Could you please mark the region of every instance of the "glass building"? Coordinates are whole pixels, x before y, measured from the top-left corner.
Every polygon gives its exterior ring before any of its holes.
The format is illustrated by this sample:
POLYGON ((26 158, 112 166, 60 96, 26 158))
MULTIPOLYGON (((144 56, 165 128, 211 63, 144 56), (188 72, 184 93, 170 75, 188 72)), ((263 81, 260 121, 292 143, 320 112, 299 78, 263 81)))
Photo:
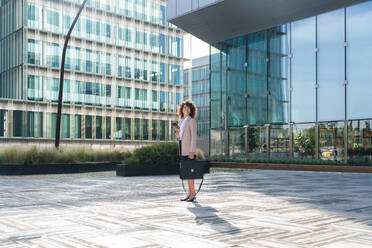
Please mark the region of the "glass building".
MULTIPOLYGON (((333 8, 329 11, 291 21, 264 29, 243 33, 239 30, 241 34, 221 41, 211 36, 218 31, 212 28, 203 38, 211 44, 210 55, 211 84, 210 93, 211 100, 210 151, 211 155, 271 158, 289 158, 368 162, 372 162, 372 76, 371 72, 372 46, 372 35, 368 27, 372 19, 372 1, 358 1, 364 3, 349 3, 347 7, 333 8)), ((210 6, 198 11, 210 12, 212 20, 222 6, 233 2, 232 1, 210 1, 210 6)), ((170 21, 189 32, 187 17, 178 17, 175 9, 170 21)))
POLYGON ((197 147, 201 149, 205 155, 209 155, 209 147, 210 113, 209 100, 210 73, 209 56, 206 56, 198 58, 192 60, 192 67, 184 70, 184 80, 185 87, 184 100, 190 99, 194 102, 198 109, 196 120, 197 122, 197 147))
MULTIPOLYGON (((86 5, 73 31, 66 54, 62 116, 61 123, 61 138, 65 143, 109 145, 142 144, 151 141, 164 141, 173 139, 170 122, 177 119, 176 108, 184 94, 183 79, 183 31, 166 21, 166 0, 89 0, 86 5)), ((0 136, 4 142, 40 143, 51 144, 55 137, 57 105, 61 56, 65 37, 83 0, 59 0, 55 1, 33 0, 0 0, 0 136)))

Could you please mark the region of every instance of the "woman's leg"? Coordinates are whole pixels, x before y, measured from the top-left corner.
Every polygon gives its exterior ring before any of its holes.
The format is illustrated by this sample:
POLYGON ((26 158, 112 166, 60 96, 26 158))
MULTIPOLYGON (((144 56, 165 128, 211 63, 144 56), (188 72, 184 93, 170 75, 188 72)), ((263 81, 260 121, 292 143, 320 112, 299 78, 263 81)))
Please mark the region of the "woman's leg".
POLYGON ((189 195, 190 197, 195 196, 194 180, 195 179, 189 179, 188 181, 189 191, 189 195))

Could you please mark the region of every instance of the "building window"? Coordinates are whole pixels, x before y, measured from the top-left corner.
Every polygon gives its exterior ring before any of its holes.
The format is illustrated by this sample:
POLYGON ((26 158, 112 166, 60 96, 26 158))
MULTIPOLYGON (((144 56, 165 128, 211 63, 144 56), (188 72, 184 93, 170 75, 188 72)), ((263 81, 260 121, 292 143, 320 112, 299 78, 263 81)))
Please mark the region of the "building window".
POLYGON ((96 139, 102 139, 102 117, 100 116, 96 116, 96 139))
POLYGON ((85 115, 85 138, 88 139, 92 139, 92 130, 93 126, 92 125, 93 123, 92 116, 87 115, 86 117, 85 115))
POLYGON ((7 114, 6 110, 0 110, 0 137, 4 137, 5 136, 6 126, 7 122, 6 124, 6 112, 7 114))
POLYGON ((131 129, 132 131, 131 125, 131 121, 133 121, 129 118, 125 118, 124 121, 125 119, 124 123, 125 137, 123 137, 127 140, 131 140, 132 135, 131 134, 131 129))
POLYGON ((123 140, 123 118, 116 117, 116 122, 115 139, 121 140, 122 138, 123 140))
POLYGON ((128 78, 132 78, 132 61, 131 57, 125 57, 125 77, 128 78))
POLYGON ((81 139, 82 135, 81 134, 82 126, 81 115, 75 115, 74 124, 74 137, 77 139, 81 139))
POLYGON ((60 18, 59 12, 55 10, 47 9, 47 30, 53 32, 59 33, 60 31, 60 22, 59 18, 60 18))
POLYGON ((140 119, 135 118, 134 121, 134 139, 137 140, 141 140, 141 128, 140 119))
POLYGON ((68 114, 62 114, 61 119, 61 138, 65 139, 69 139, 70 137, 70 115, 68 114))
POLYGON ((107 116, 106 118, 105 116, 106 124, 106 139, 111 139, 111 117, 107 116))
POLYGON ((142 128, 143 140, 148 140, 149 138, 149 123, 148 119, 141 119, 142 121, 142 128))
POLYGON ((42 43, 41 41, 37 41, 30 39, 28 41, 28 62, 29 64, 40 65, 42 64, 42 43))
POLYGON ((42 77, 40 76, 28 75, 28 85, 27 94, 28 100, 43 100, 43 88, 42 77))
POLYGON ((158 92, 154 90, 152 90, 152 109, 153 111, 157 111, 158 109, 158 92))
POLYGON ((36 138, 43 137, 43 113, 41 112, 27 112, 27 125, 26 132, 27 132, 26 136, 28 137, 32 137, 36 138))

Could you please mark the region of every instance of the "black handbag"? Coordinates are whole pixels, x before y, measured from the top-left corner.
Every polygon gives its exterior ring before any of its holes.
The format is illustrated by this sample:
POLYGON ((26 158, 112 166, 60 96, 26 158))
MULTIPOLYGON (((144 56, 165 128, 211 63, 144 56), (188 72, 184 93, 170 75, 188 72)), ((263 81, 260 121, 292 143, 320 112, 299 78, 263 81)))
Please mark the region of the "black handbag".
POLYGON ((208 161, 192 160, 181 160, 180 163, 180 168, 179 170, 181 179, 203 179, 204 177, 205 167, 208 166, 208 161))

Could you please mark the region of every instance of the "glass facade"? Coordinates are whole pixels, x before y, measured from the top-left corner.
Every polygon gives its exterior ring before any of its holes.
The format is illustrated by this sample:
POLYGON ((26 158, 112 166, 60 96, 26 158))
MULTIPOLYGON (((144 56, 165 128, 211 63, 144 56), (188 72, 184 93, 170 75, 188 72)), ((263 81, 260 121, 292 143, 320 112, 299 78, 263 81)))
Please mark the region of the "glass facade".
MULTIPOLYGON (((176 107, 183 97, 183 31, 166 21, 166 2, 154 0, 90 0, 81 14, 71 35, 66 54, 63 94, 63 113, 61 123, 61 139, 78 140, 135 140, 139 141, 154 140, 176 140, 173 136, 169 137, 170 129, 169 121, 176 120, 176 107)), ((68 32, 79 6, 84 0, 31 1, 16 0, 12 1, 1 1, 0 13, 8 12, 12 15, 0 15, 0 101, 7 106, 0 109, 0 137, 11 138, 15 137, 45 139, 55 139, 56 117, 56 107, 59 91, 59 72, 64 41, 64 36, 68 32), (11 109, 23 109, 24 103, 30 111, 20 111, 11 109)))
POLYGON ((293 158, 343 161, 354 160, 371 161, 368 129, 372 113, 369 98, 372 94, 370 84, 372 76, 365 60, 372 56, 371 43, 372 38, 370 32, 365 32, 367 23, 372 22, 372 0, 364 3, 286 24, 273 28, 212 44, 210 54, 211 84, 210 92, 211 102, 211 155, 240 156, 256 156, 261 153, 263 157, 278 158, 293 158))
MULTIPOLYGON (((197 146, 205 155, 209 155, 209 147, 210 105, 210 97, 209 93, 210 89, 210 72, 209 57, 203 57, 192 60, 193 68, 185 70, 183 77, 183 81, 186 86, 184 96, 184 100, 190 99, 194 102, 198 109, 196 118, 197 124, 197 134, 198 138, 197 142, 197 146)), ((177 100, 177 107, 179 103, 177 100)))

